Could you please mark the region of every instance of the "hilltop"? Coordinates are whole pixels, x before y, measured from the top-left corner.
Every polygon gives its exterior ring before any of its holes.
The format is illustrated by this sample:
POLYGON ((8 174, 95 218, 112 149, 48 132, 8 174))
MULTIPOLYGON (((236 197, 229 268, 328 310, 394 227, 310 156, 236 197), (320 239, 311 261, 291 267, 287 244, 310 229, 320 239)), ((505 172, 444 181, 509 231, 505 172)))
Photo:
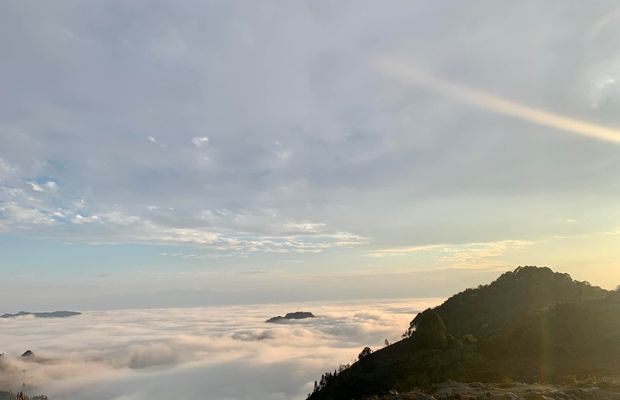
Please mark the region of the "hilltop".
POLYGON ((402 392, 419 388, 428 390, 436 384, 450 380, 465 382, 509 382, 513 381, 561 384, 580 382, 592 382, 609 379, 620 371, 620 293, 607 291, 584 282, 575 281, 569 275, 555 272, 548 268, 520 267, 513 271, 504 273, 492 283, 458 293, 439 306, 419 313, 411 322, 402 340, 374 352, 364 348, 357 363, 323 375, 308 399, 358 399, 373 395, 383 395, 395 390, 402 392))

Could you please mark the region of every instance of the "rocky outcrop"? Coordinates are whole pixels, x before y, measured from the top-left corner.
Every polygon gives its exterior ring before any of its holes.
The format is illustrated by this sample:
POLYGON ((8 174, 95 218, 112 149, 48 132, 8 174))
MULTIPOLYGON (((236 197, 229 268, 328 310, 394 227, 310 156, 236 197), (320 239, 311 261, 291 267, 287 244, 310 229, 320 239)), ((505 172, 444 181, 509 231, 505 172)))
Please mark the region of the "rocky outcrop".
POLYGON ((496 385, 477 383, 446 382, 435 386, 430 392, 414 391, 403 393, 392 392, 386 395, 366 397, 365 400, 620 400, 620 388, 604 388, 596 386, 583 387, 573 386, 560 387, 551 385, 523 384, 518 383, 503 385, 496 385))
POLYGON ((280 316, 273 317, 265 321, 267 323, 277 323, 284 322, 290 320, 295 320, 311 318, 315 318, 315 316, 312 312, 296 311, 298 312, 287 313, 284 317, 280 316))
POLYGON ((34 356, 34 352, 30 351, 32 350, 27 350, 19 357, 26 358, 32 357, 34 356))

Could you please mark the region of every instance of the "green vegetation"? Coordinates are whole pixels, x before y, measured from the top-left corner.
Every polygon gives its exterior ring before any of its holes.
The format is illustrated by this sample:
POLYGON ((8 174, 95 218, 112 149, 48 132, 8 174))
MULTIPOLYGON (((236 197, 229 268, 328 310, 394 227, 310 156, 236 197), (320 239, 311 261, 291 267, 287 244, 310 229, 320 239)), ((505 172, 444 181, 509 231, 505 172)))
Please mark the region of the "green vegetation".
POLYGON ((568 383, 608 380, 620 372, 620 291, 610 292, 583 282, 574 281, 568 274, 555 273, 548 268, 520 267, 514 271, 503 274, 493 283, 459 293, 437 307, 420 313, 413 319, 402 340, 375 352, 366 354, 351 366, 323 377, 308 399, 352 399, 377 394, 385 394, 391 390, 406 391, 415 388, 426 388, 446 380, 496 382, 522 381, 527 382, 568 383))

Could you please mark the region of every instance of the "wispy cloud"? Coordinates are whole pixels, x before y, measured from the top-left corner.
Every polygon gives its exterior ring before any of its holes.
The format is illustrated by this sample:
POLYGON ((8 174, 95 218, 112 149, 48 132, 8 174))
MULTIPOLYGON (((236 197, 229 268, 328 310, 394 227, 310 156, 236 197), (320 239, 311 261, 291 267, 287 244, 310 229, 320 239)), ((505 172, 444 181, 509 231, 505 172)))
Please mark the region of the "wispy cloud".
POLYGON ((591 26, 585 36, 590 40, 594 40, 603 32, 608 28, 608 26, 619 19, 620 19, 620 7, 616 7, 605 13, 600 16, 591 26))
POLYGON ((0 181, 6 179, 17 171, 17 168, 9 163, 7 161, 0 157, 0 181))
POLYGON ((141 222, 141 218, 133 215, 129 215, 120 211, 113 211, 96 214, 84 215, 80 214, 79 211, 71 218, 71 222, 78 225, 91 223, 95 223, 105 225, 110 225, 122 227, 140 222, 141 222))
POLYGON ((38 192, 42 192, 55 191, 58 187, 57 183, 55 181, 49 180, 48 181, 40 182, 41 183, 32 181, 33 182, 28 182, 28 183, 33 191, 38 192))
POLYGON ((53 225, 56 221, 53 214, 33 207, 25 206, 16 202, 8 202, 1 206, 0 207, 0 215, 4 217, 5 221, 4 220, 5 227, 16 225, 20 225, 25 226, 28 230, 35 226, 42 225, 53 225))
POLYGON ((620 235, 620 226, 616 227, 616 228, 606 232, 608 234, 606 235, 611 235, 615 236, 616 235, 620 235))
POLYGON ((466 268, 471 269, 495 267, 511 264, 501 258, 512 252, 523 249, 532 245, 534 241, 512 240, 503 240, 501 241, 474 243, 467 244, 463 246, 446 246, 440 250, 445 254, 440 257, 439 261, 452 268, 466 268))
MULTIPOLYGON (((117 243, 122 242, 179 245, 187 245, 199 247, 204 251, 235 254, 264 253, 280 254, 289 253, 319 253, 332 248, 353 247, 365 243, 366 239, 353 233, 331 229, 325 223, 297 222, 281 223, 257 219, 250 225, 239 225, 241 217, 226 210, 220 210, 209 214, 211 218, 205 218, 204 211, 182 224, 178 221, 163 223, 149 217, 135 215, 121 210, 103 211, 97 212, 89 209, 85 202, 80 202, 72 208, 51 207, 38 199, 29 199, 23 191, 13 190, 14 200, 0 204, 0 220, 3 220, 3 231, 11 230, 15 233, 24 232, 39 226, 39 236, 52 235, 73 242, 100 243, 117 243), (46 233, 42 226, 58 226, 63 225, 62 234, 52 230, 46 233)), ((203 258, 213 258, 212 253, 203 258)), ((153 208, 149 211, 155 212, 158 208, 153 208)))
POLYGON ((487 268, 490 266, 497 267, 499 262, 503 262, 502 257, 507 255, 512 252, 523 249, 535 243, 533 241, 515 240, 499 240, 501 241, 480 242, 461 244, 437 244, 406 247, 399 247, 382 249, 369 253, 368 256, 373 257, 383 257, 404 256, 421 254, 432 258, 434 263, 436 263, 444 268, 459 268, 474 269, 487 268))
POLYGON ((209 138, 205 136, 201 136, 197 137, 193 137, 191 140, 192 144, 197 147, 201 147, 208 144, 209 140, 209 138))
POLYGON ((149 141, 150 142, 157 145, 162 148, 166 148, 168 146, 164 143, 163 143, 159 140, 152 136, 148 136, 147 138, 149 141))
POLYGON ((397 247, 382 249, 368 253, 368 256, 373 257, 379 257, 400 256, 417 253, 420 253, 432 251, 446 247, 442 244, 435 244, 433 245, 425 245, 405 247, 397 247))

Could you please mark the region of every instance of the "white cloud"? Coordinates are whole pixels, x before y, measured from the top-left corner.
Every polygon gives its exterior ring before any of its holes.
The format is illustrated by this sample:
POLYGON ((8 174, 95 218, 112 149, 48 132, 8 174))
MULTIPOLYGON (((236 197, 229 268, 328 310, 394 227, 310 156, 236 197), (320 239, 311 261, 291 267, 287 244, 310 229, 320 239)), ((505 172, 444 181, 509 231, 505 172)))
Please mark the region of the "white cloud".
POLYGON ((408 254, 426 252, 434 250, 439 249, 446 245, 436 244, 438 245, 426 245, 403 247, 396 247, 392 248, 380 249, 367 254, 369 255, 367 256, 374 257, 403 256, 408 254))
POLYGON ((152 136, 148 136, 147 139, 152 143, 157 145, 162 148, 166 148, 167 146, 166 144, 159 141, 159 140, 152 136))
POLYGON ((82 209, 86 207, 87 205, 87 203, 85 199, 81 198, 72 202, 73 206, 77 209, 82 209))
POLYGON ((141 219, 137 216, 129 215, 119 211, 112 211, 98 214, 94 214, 86 216, 79 213, 76 213, 71 220, 75 224, 79 225, 87 223, 98 223, 104 225, 110 225, 121 228, 138 223, 141 219))
MULTIPOLYGON (((31 225, 51 225, 55 223, 63 223, 67 229, 61 235, 54 235, 75 242, 100 243, 136 242, 158 244, 189 245, 199 247, 214 254, 201 254, 194 256, 184 256, 185 259, 221 257, 225 251, 234 254, 246 254, 259 252, 280 254, 287 253, 317 253, 333 248, 358 246, 366 242, 365 238, 355 234, 331 229, 324 223, 288 223, 271 225, 260 220, 252 221, 252 226, 226 226, 230 219, 239 220, 244 218, 224 209, 217 210, 213 213, 201 212, 189 226, 167 224, 119 210, 90 213, 85 201, 81 201, 74 209, 46 208, 37 201, 33 207, 21 206, 23 202, 13 201, 0 208, 8 225, 17 232, 31 225)), ((158 207, 150 207, 148 211, 157 212, 158 207)))
POLYGON ((31 189, 36 192, 42 192, 55 191, 58 187, 57 183, 54 181, 49 180, 41 183, 33 182, 28 182, 28 185, 30 185, 31 189))
POLYGON ((162 229, 152 224, 149 223, 144 226, 149 227, 149 231, 146 231, 144 239, 148 240, 177 243, 181 244, 208 245, 214 243, 220 238, 220 235, 216 232, 204 229, 180 228, 174 228, 162 229))
POLYGON ((11 176, 17 171, 17 168, 9 163, 7 161, 0 157, 0 181, 8 179, 11 176))
POLYGON ((616 228, 606 232, 609 235, 620 235, 620 226, 618 227, 616 227, 616 228))
POLYGON ((416 301, 330 304, 316 303, 181 309, 124 310, 104 312, 87 312, 80 316, 66 319, 48 320, 25 318, 1 320, 0 341, 6 356, 1 367, 0 385, 18 389, 23 382, 29 392, 44 392, 52 398, 91 400, 130 398, 138 400, 161 400, 175 398, 227 398, 263 400, 301 398, 311 390, 313 380, 319 378, 321 373, 353 360, 363 346, 380 347, 385 339, 396 341, 417 311, 437 301, 416 301), (266 318, 296 310, 311 310, 318 318, 286 324, 265 324, 266 318), (29 348, 45 362, 29 362, 19 359, 19 355, 29 348))
POLYGON ((580 221, 579 220, 572 218, 561 218, 554 221, 558 224, 565 224, 569 225, 572 224, 576 224, 580 221))
POLYGON ((512 240, 504 240, 490 242, 472 243, 461 246, 447 246, 441 249, 441 252, 445 254, 439 260, 452 268, 470 268, 475 269, 493 267, 498 267, 497 262, 508 264, 501 258, 512 252, 520 250, 532 245, 534 241, 512 240))
POLYGON ((38 225, 51 225, 56 222, 52 215, 46 211, 31 207, 21 205, 15 202, 9 202, 4 205, 0 206, 0 210, 9 223, 13 223, 25 225, 27 228, 38 225))
MULTIPOLYGON (((281 223, 269 213, 261 212, 257 214, 234 212, 225 208, 201 211, 193 217, 162 221, 161 216, 168 216, 175 211, 172 207, 165 208, 152 205, 146 207, 148 214, 142 216, 122 209, 96 209, 91 201, 81 198, 71 200, 63 207, 57 207, 55 199, 31 195, 22 189, 11 187, 1 187, 0 192, 8 200, 0 204, 0 217, 4 218, 3 231, 23 233, 38 225, 40 237, 48 235, 74 242, 101 243, 117 243, 121 242, 184 245, 196 246, 217 253, 216 257, 221 257, 224 251, 232 254, 265 253, 318 253, 331 248, 356 246, 365 242, 364 238, 355 234, 332 229, 324 223, 302 222, 281 223), (61 224, 64 229, 60 232, 51 229, 61 224)), ((41 184, 28 182, 34 192, 53 190, 58 186, 51 180, 41 184)), ((212 253, 203 258, 215 257, 212 253)))
POLYGON ((99 216, 95 215, 91 216, 84 216, 80 214, 76 214, 72 219, 73 223, 78 224, 88 223, 93 222, 98 222, 99 220, 99 216))
POLYGON ((306 234, 319 233, 325 231, 328 226, 324 223, 313 223, 309 222, 299 223, 290 222, 282 225, 282 230, 286 232, 286 231, 296 233, 302 233, 306 234))
POLYGON ((197 147, 201 147, 209 143, 209 138, 205 136, 200 136, 202 137, 193 137, 191 140, 192 144, 197 147))

